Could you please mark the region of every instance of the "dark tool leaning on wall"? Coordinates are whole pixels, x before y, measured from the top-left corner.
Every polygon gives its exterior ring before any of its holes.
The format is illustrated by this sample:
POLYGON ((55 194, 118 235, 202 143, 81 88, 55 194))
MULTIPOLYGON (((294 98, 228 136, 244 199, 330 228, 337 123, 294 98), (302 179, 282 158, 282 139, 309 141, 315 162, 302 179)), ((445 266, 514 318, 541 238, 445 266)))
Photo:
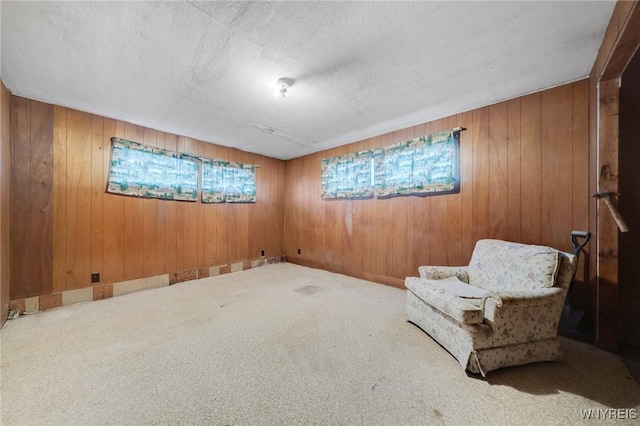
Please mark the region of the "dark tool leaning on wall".
MULTIPOLYGON (((575 282, 575 278, 576 272, 574 272, 565 301, 560 321, 560 332, 576 332, 579 324, 584 317, 584 312, 572 306, 572 294, 575 282)), ((587 231, 577 231, 573 230, 571 233, 571 242, 573 249, 573 253, 579 261, 580 254, 584 246, 588 243, 591 234, 587 231), (578 241, 583 238, 582 244, 578 241)))

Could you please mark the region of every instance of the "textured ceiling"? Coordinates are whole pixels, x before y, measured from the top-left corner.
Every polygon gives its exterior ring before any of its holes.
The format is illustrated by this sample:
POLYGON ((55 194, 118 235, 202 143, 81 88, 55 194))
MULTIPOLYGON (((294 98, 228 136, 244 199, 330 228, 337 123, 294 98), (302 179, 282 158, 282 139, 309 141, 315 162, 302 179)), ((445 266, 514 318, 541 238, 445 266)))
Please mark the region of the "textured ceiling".
POLYGON ((585 77, 590 72, 615 2, 83 2, 1 2, 1 77, 12 93, 256 153, 286 159, 332 147, 585 77), (273 83, 282 76, 296 80, 285 99, 272 97, 273 83))

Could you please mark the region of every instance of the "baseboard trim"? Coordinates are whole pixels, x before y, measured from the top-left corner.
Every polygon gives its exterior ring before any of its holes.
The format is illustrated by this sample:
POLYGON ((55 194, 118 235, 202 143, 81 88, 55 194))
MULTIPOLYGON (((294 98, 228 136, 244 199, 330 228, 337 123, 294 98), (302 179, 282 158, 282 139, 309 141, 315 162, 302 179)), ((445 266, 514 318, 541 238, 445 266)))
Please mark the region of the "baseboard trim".
POLYGON ((17 310, 22 314, 29 314, 78 303, 100 300, 123 295, 135 292, 157 288, 206 277, 215 276, 255 268, 268 264, 284 262, 284 255, 274 257, 250 259, 226 264, 188 270, 119 282, 103 284, 49 294, 12 300, 9 303, 9 311, 17 310))
POLYGON ((404 284, 404 279, 398 278, 362 271, 358 271, 337 267, 327 264, 307 259, 296 257, 286 256, 286 261, 297 265, 310 267, 312 268, 325 270, 331 272, 338 273, 386 285, 397 288, 404 289, 406 288, 404 284))

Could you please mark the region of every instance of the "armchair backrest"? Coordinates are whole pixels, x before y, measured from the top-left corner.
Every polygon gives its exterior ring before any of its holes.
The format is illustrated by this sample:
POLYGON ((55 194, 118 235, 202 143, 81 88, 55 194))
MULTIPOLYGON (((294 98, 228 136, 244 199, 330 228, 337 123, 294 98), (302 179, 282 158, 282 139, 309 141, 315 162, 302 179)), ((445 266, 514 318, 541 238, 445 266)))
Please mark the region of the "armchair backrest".
POLYGON ((561 252, 550 247, 524 244, 492 239, 484 239, 477 242, 468 268, 469 284, 491 291, 525 291, 560 285, 569 285, 575 268, 575 256, 561 252), (557 280, 562 273, 562 282, 557 280), (565 261, 561 259, 565 259, 569 262, 565 265, 565 261))

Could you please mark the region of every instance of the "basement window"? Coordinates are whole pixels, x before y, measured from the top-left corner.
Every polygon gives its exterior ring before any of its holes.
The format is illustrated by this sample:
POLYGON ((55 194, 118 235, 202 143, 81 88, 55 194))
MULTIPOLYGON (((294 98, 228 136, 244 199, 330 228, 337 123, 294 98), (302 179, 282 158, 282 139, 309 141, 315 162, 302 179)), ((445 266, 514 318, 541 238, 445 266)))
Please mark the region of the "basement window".
POLYGON ((234 162, 221 160, 203 159, 202 160, 203 169, 202 174, 202 203, 252 203, 256 202, 256 166, 234 162))
POLYGON ((375 164, 375 195, 379 198, 386 198, 401 195, 419 195, 424 196, 459 192, 459 131, 447 130, 392 145, 374 152, 375 164))
POLYGON ((321 164, 322 199, 354 198, 372 198, 374 194, 374 164, 373 151, 369 150, 335 157, 322 159, 321 164))
POLYGON ((459 134, 461 127, 420 137, 386 147, 323 159, 321 163, 322 199, 351 199, 376 197, 381 199, 406 195, 424 196, 446 194, 459 192, 459 134))
POLYGON ((107 192, 129 196, 187 201, 196 201, 198 197, 198 175, 199 163, 197 158, 186 154, 174 152, 155 147, 144 145, 133 141, 112 137, 112 143, 107 192))

